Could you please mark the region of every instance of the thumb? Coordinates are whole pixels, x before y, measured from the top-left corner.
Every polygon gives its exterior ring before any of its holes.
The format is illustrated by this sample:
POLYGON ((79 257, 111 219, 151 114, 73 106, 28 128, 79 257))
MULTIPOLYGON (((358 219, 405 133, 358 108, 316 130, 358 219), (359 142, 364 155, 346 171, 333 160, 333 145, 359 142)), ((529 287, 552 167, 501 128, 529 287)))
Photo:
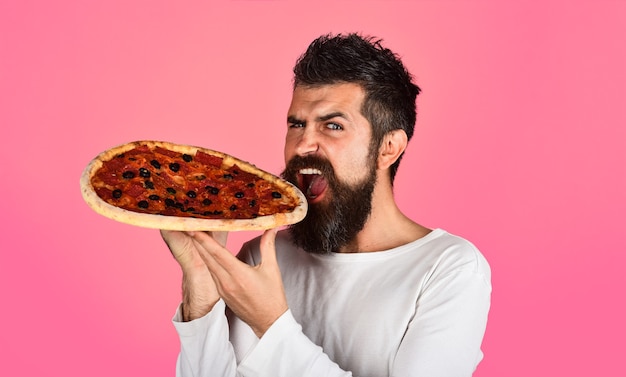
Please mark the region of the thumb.
POLYGON ((261 263, 264 264, 277 265, 276 253, 275 240, 278 228, 273 228, 265 231, 261 237, 260 243, 260 247, 261 263))

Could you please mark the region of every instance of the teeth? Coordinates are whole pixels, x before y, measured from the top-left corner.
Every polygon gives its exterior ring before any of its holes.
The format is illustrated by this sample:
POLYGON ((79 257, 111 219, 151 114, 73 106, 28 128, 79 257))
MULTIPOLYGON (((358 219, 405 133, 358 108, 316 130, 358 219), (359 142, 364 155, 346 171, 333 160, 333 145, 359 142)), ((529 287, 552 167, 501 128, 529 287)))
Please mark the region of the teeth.
POLYGON ((302 174, 309 174, 307 175, 314 174, 321 175, 322 173, 319 169, 309 168, 304 168, 299 171, 301 175, 302 174))

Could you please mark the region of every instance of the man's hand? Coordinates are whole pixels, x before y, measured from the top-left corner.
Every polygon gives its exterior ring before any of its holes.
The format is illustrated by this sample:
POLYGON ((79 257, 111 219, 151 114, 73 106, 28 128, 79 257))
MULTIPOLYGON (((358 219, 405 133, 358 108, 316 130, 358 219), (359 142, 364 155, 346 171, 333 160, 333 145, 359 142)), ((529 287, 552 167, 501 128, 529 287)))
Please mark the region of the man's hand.
POLYGON ((260 248, 261 254, 261 263, 256 266, 251 266, 239 260, 213 238, 202 232, 189 233, 198 249, 203 260, 214 279, 219 295, 236 315, 250 326, 257 336, 261 337, 265 332, 288 308, 280 272, 276 259, 275 238, 277 229, 268 230, 262 235, 260 248))
MULTIPOLYGON (((183 274, 182 284, 183 296, 182 312, 183 316, 183 321, 190 321, 202 317, 208 313, 219 299, 219 295, 212 277, 199 251, 199 246, 196 240, 187 233, 174 231, 169 231, 161 230, 162 237, 168 246, 172 254, 181 267, 183 274)), ((226 232, 214 232, 212 235, 220 245, 225 245, 228 233, 226 232)), ((204 236, 211 238, 208 234, 204 236)))

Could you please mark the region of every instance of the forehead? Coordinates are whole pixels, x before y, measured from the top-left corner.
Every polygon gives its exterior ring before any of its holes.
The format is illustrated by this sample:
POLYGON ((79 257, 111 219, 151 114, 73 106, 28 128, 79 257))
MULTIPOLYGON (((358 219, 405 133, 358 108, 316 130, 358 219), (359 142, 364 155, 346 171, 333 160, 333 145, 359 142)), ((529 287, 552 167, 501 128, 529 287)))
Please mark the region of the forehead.
POLYGON ((297 86, 294 90, 291 105, 289 109, 289 116, 301 117, 322 115, 326 113, 337 112, 341 112, 353 116, 361 115, 361 108, 366 94, 360 85, 352 83, 341 83, 339 84, 317 86, 297 86))

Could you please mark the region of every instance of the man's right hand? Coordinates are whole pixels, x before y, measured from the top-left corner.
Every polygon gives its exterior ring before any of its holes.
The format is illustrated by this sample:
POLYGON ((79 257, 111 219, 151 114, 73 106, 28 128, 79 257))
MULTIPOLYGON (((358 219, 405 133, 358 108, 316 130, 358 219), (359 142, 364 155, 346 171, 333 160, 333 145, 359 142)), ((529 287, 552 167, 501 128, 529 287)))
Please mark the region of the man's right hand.
MULTIPOLYGON (((218 293, 212 277, 206 265, 200 255, 197 248, 197 242, 185 232, 161 230, 161 235, 174 257, 181 267, 183 273, 182 286, 183 294, 182 307, 183 321, 190 321, 201 317, 209 313, 220 297, 218 293)), ((214 232, 209 234, 217 241, 225 247, 228 232, 214 232)))

